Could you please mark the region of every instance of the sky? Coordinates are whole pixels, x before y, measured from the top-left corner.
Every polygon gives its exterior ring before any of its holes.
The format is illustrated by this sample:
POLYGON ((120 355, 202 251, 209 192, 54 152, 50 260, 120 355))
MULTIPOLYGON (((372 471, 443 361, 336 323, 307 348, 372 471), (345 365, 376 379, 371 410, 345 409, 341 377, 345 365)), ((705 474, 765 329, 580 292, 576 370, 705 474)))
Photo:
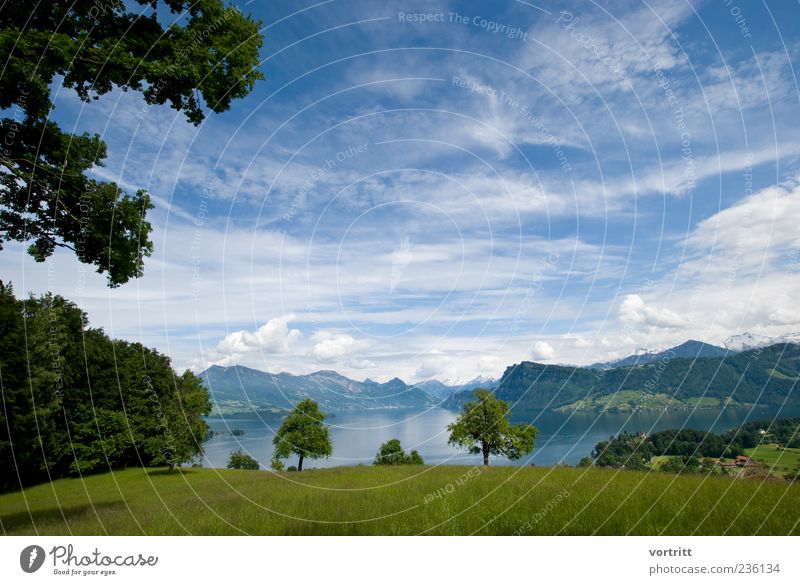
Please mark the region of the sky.
POLYGON ((155 250, 141 278, 110 290, 103 277, 62 251, 38 265, 15 244, 0 252, 0 270, 18 294, 56 292, 76 302, 111 337, 141 342, 169 355, 177 369, 239 364, 267 371, 303 374, 327 368, 353 378, 464 381, 479 375, 499 377, 506 367, 524 360, 578 365, 622 357, 641 347, 665 349, 691 338, 717 344, 744 331, 772 336, 800 330, 800 90, 797 66, 800 53, 800 6, 794 1, 443 2, 277 1, 253 0, 236 5, 263 22, 262 80, 248 97, 194 127, 170 107, 147 107, 138 92, 112 92, 88 104, 56 84, 54 117, 66 130, 99 133, 108 144, 108 159, 92 173, 129 191, 147 188, 157 207, 150 212, 155 250))

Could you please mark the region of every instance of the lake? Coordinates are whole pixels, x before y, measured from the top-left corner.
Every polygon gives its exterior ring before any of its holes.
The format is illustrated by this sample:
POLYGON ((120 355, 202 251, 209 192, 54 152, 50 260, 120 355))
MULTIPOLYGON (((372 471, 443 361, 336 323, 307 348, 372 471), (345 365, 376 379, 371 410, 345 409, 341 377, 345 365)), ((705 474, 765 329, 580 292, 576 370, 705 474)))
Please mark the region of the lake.
MULTIPOLYGON (((548 466, 560 463, 573 465, 589 454, 597 443, 624 430, 650 432, 681 427, 722 432, 752 420, 781 417, 800 416, 800 409, 759 408, 755 409, 727 408, 723 409, 686 410, 662 412, 650 411, 617 414, 584 412, 567 414, 550 411, 514 413, 512 422, 532 421, 539 429, 534 452, 515 462, 493 456, 489 463, 501 465, 534 465, 548 466)), ((391 438, 399 438, 406 452, 416 448, 428 464, 472 465, 481 463, 481 456, 460 451, 448 445, 447 425, 454 421, 459 413, 441 408, 431 408, 424 410, 393 409, 334 413, 328 417, 333 445, 333 455, 329 459, 304 461, 304 468, 371 464, 380 445, 391 438)), ((272 455, 272 439, 281 419, 232 419, 208 418, 210 429, 219 433, 205 443, 204 467, 225 467, 231 451, 241 448, 257 460, 263 467, 268 468, 272 455), (230 432, 236 429, 244 431, 244 435, 234 436, 230 432)), ((298 464, 295 457, 286 462, 286 466, 298 464)))

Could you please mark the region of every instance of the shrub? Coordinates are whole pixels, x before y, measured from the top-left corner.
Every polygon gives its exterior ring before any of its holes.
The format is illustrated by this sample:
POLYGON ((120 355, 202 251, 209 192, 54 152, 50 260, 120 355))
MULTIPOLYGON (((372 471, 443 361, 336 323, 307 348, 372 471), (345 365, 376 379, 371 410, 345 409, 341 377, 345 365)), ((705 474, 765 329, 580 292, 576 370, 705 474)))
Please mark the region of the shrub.
POLYGON ((228 469, 235 469, 258 470, 260 466, 256 460, 246 453, 245 453, 240 449, 230 454, 227 466, 228 469))
POLYGON ((403 450, 399 439, 392 439, 382 444, 377 454, 373 465, 423 465, 424 461, 420 455, 416 450, 412 450, 407 456, 403 450))

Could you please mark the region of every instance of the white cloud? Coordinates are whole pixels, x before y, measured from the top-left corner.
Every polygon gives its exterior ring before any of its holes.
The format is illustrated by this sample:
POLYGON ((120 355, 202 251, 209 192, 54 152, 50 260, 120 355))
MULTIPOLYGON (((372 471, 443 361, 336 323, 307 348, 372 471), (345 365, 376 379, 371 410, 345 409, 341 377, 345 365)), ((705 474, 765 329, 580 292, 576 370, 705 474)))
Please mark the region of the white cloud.
POLYGON ((272 319, 254 332, 250 332, 243 330, 226 335, 217 346, 218 351, 225 354, 242 354, 257 351, 268 353, 287 353, 291 351, 293 343, 300 339, 301 335, 299 330, 289 328, 288 323, 296 319, 295 314, 292 314, 272 319))
POLYGON ((644 301, 641 296, 634 294, 628 294, 619 307, 619 316, 622 322, 626 323, 648 327, 669 329, 682 327, 686 324, 685 320, 675 313, 665 308, 658 308, 647 305, 644 301))
POLYGON ((333 362, 351 354, 364 345, 358 342, 350 335, 338 332, 324 331, 318 331, 311 337, 311 341, 315 342, 312 352, 312 356, 321 362, 333 362))
POLYGON ((442 352, 434 351, 432 356, 421 358, 420 363, 414 375, 415 379, 420 380, 442 377, 447 377, 447 371, 452 363, 451 359, 441 354, 442 352))
POLYGON ((546 360, 551 359, 555 356, 555 351, 553 347, 550 343, 543 341, 538 341, 534 343, 531 353, 531 357, 534 359, 546 360))
POLYGON ((700 222, 687 240, 687 244, 697 252, 699 260, 687 266, 696 269, 710 265, 728 269, 735 263, 743 269, 754 268, 761 272, 766 265, 775 260, 782 254, 800 246, 800 233, 797 228, 800 215, 800 182, 794 180, 783 184, 765 189, 746 198, 734 205, 700 222))
POLYGON ((376 364, 372 361, 367 359, 351 359, 346 362, 346 366, 353 369, 359 370, 376 368, 376 364))

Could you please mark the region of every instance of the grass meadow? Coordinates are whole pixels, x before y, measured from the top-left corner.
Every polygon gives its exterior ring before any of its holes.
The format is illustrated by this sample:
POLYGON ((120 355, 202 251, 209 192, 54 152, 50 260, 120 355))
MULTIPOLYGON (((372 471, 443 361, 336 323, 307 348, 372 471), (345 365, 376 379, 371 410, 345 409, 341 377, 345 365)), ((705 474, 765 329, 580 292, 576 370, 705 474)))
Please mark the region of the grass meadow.
POLYGON ((685 476, 605 469, 426 466, 372 467, 363 466, 283 473, 193 468, 171 473, 158 469, 130 469, 75 479, 65 479, 0 496, 0 524, 5 534, 78 535, 230 535, 253 534, 282 535, 465 535, 474 534, 521 535, 687 535, 800 535, 800 485, 776 481, 737 480, 721 477, 685 476))
POLYGON ((780 447, 776 445, 761 445, 754 448, 745 450, 745 454, 754 459, 762 463, 772 473, 781 477, 787 474, 794 473, 800 468, 800 449, 780 447))

